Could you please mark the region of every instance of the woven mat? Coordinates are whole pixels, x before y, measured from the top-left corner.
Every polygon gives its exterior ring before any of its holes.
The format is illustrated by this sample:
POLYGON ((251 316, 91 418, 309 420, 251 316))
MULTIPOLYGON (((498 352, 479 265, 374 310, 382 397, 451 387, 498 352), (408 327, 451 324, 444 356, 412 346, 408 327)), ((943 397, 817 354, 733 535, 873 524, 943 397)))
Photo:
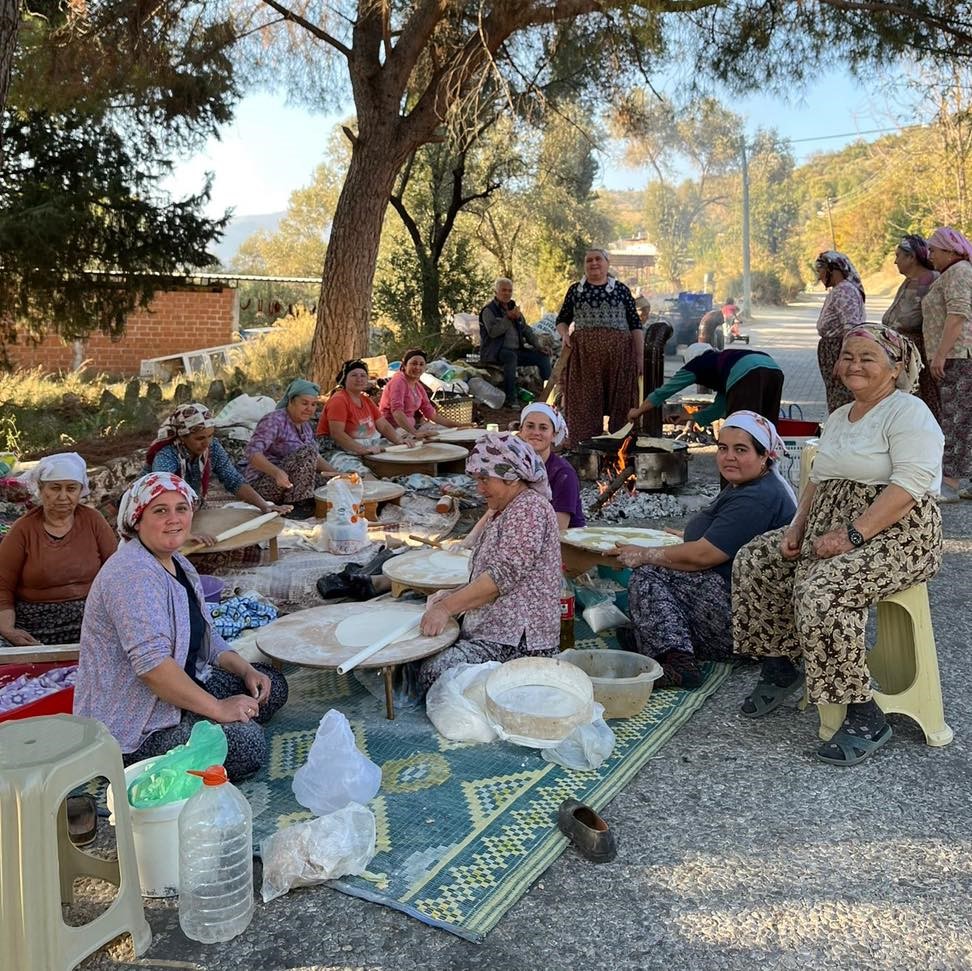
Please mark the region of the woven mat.
MULTIPOLYGON (((380 885, 362 878, 348 878, 331 884, 340 891, 391 907, 470 940, 479 942, 568 845, 556 826, 557 808, 570 795, 599 810, 606 806, 653 754, 684 725, 729 674, 730 666, 708 665, 704 685, 696 691, 656 691, 638 717, 609 722, 616 735, 616 749, 596 772, 576 772, 542 761, 539 752, 501 742, 479 745, 450 742, 438 734, 425 716, 424 706, 398 712, 394 722, 384 718, 384 706, 351 677, 305 669, 289 670, 290 700, 268 727, 271 753, 268 768, 241 786, 254 812, 254 845, 277 830, 312 816, 293 799, 292 775, 305 760, 320 718, 332 707, 348 715, 360 749, 383 768, 382 786, 370 805, 377 819, 377 851, 368 872, 386 876, 380 885)), ((613 637, 597 637, 578 624, 577 647, 617 646, 613 637)))

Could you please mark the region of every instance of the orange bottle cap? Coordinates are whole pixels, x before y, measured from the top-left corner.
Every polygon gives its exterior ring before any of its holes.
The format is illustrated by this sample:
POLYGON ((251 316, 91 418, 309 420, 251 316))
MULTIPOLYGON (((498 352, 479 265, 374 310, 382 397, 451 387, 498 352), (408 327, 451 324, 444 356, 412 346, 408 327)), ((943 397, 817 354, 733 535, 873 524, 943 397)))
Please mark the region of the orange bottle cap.
POLYGON ((202 778, 205 786, 217 786, 228 783, 228 777, 224 765, 214 765, 209 767, 205 771, 193 770, 186 770, 188 774, 191 774, 202 778))

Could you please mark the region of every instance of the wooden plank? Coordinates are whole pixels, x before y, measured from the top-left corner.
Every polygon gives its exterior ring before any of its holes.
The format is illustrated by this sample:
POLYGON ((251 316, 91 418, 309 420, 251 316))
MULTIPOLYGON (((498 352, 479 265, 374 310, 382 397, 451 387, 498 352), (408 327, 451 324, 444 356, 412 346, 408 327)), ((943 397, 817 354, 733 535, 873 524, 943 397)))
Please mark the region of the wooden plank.
POLYGON ((7 664, 17 664, 40 663, 54 661, 78 661, 80 644, 40 645, 13 646, 0 648, 0 665, 7 664))

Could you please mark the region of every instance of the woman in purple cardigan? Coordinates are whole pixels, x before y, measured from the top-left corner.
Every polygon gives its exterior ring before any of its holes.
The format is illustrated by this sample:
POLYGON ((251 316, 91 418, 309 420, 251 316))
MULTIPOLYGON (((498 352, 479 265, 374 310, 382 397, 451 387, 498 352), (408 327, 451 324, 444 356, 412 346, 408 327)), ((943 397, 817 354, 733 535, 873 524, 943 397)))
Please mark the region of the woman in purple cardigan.
POLYGON ((188 560, 177 552, 189 537, 196 494, 181 477, 168 473, 151 473, 138 479, 121 498, 117 527, 124 542, 95 577, 85 609, 73 713, 103 721, 121 748, 125 765, 165 753, 188 740, 193 724, 202 718, 223 725, 229 749, 225 766, 231 781, 254 774, 267 760, 268 747, 262 726, 287 700, 286 679, 266 665, 250 665, 229 646, 211 626, 198 575, 188 560))

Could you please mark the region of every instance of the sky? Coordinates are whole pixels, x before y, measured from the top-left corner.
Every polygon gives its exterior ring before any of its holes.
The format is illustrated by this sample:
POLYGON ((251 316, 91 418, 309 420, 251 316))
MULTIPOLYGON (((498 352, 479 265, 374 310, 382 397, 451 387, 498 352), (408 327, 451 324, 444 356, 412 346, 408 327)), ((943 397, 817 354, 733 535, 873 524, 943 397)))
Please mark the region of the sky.
MULTIPOLYGON (((312 114, 304 108, 288 105, 284 96, 260 93, 246 96, 239 104, 234 122, 200 152, 179 164, 166 185, 177 196, 200 190, 207 171, 215 175, 209 214, 218 215, 232 207, 235 217, 284 211, 291 192, 309 183, 313 170, 322 156, 333 126, 351 111, 335 114, 312 114)), ((789 101, 768 94, 723 100, 746 119, 746 132, 752 136, 758 128, 775 128, 791 140, 798 162, 817 151, 835 150, 859 137, 857 133, 894 127, 895 121, 882 93, 867 87, 841 71, 823 75, 789 101)), ((601 186, 610 189, 643 189, 647 179, 647 170, 625 168, 609 153, 602 159, 601 186)), ((877 134, 862 136, 872 140, 877 134)))

